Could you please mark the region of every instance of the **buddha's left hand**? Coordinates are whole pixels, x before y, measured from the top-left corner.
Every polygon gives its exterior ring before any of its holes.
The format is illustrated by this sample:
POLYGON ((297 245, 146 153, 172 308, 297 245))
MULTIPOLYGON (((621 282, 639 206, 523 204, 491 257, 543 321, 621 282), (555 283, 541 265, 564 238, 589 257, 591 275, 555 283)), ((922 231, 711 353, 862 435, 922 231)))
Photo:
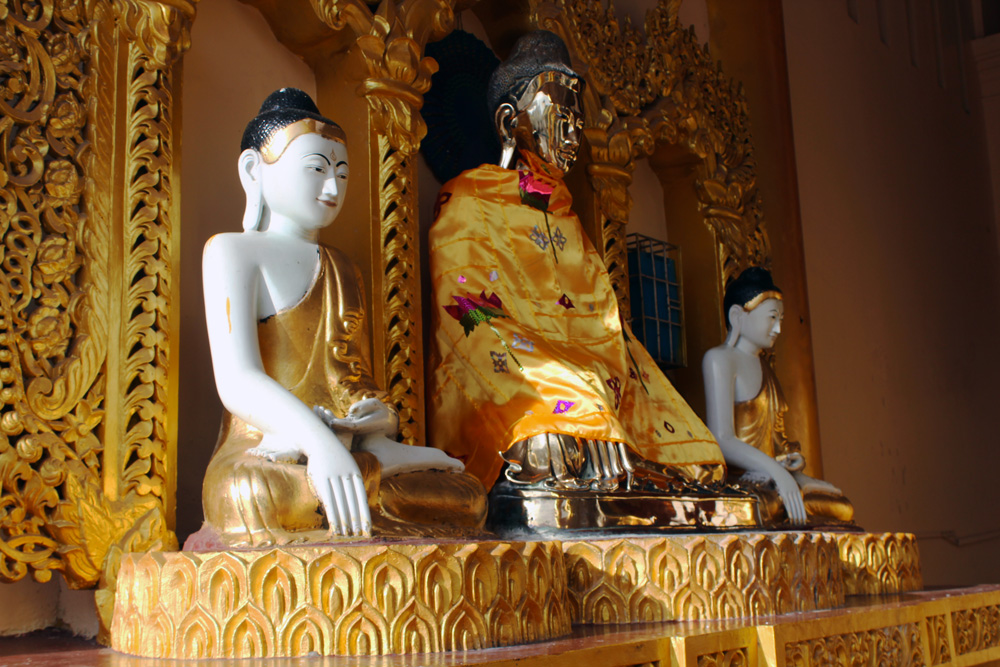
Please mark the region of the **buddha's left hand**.
POLYGON ((346 417, 338 418, 329 409, 319 406, 313 407, 316 414, 332 429, 336 432, 344 432, 359 436, 378 434, 391 438, 398 433, 398 415, 384 403, 376 398, 368 398, 354 403, 349 409, 346 417))

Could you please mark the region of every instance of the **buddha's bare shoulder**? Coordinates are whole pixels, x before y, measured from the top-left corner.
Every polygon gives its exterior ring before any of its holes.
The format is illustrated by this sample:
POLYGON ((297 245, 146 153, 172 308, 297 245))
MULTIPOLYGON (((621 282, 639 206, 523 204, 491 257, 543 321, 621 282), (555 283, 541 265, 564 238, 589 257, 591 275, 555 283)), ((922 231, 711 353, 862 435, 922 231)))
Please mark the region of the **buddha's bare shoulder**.
POLYGON ((716 369, 721 370, 735 368, 738 360, 739 351, 725 344, 708 349, 703 358, 703 369, 716 369))

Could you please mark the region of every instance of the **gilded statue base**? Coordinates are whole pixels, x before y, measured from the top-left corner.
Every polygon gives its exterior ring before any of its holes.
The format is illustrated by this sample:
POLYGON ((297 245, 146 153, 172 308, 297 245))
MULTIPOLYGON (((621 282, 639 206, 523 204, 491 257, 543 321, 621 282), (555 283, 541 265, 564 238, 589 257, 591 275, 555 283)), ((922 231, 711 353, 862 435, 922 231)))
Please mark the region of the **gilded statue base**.
POLYGON ((496 486, 490 494, 487 526, 500 535, 515 535, 529 532, 550 538, 569 538, 582 533, 634 532, 648 528, 666 528, 696 532, 758 527, 757 500, 751 496, 644 493, 640 492, 604 492, 536 489, 507 486, 500 490, 496 486))
POLYGON ((845 593, 849 595, 877 595, 901 593, 921 590, 923 585, 917 541, 913 534, 903 533, 829 533, 837 542, 844 577, 845 593))
POLYGON ((134 655, 162 658, 239 658, 318 655, 383 655, 466 650, 531 643, 567 635, 571 629, 562 546, 551 542, 432 542, 426 541, 332 545, 221 552, 153 552, 123 555, 118 575, 111 638, 111 648, 134 655))
POLYGON ((632 536, 609 539, 563 541, 573 623, 609 624, 680 620, 747 618, 834 608, 844 604, 845 595, 869 595, 902 593, 923 588, 915 536, 908 534, 825 533, 824 532, 761 532, 685 535, 681 534, 632 536))

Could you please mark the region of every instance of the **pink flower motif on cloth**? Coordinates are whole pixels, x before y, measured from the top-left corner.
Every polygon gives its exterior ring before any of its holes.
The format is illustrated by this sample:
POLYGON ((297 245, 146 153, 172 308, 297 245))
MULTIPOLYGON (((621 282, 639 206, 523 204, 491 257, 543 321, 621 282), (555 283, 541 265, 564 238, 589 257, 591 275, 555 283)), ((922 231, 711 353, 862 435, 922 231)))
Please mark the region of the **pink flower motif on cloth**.
POLYGON ((492 282, 496 281, 499 278, 498 273, 496 270, 492 270, 489 274, 489 281, 492 282))
POLYGON ((567 309, 575 308, 575 307, 571 299, 564 293, 561 298, 556 302, 560 305, 567 309))
POLYGON ((549 201, 554 189, 552 186, 534 177, 532 173, 528 171, 519 171, 519 192, 522 202, 539 210, 543 211, 547 211, 549 201))
POLYGON ((466 277, 464 275, 460 275, 458 278, 458 282, 463 285, 466 281, 466 277))
POLYGON ((615 411, 619 408, 621 399, 621 382, 618 377, 614 377, 606 380, 607 385, 611 388, 614 394, 615 411))
POLYGON ((572 401, 567 401, 559 400, 556 405, 553 411, 554 414, 562 414, 568 411, 576 403, 572 401))
POLYGON ((634 380, 638 380, 638 376, 636 374, 634 369, 630 368, 629 371, 629 377, 634 380))
POLYGON ((512 361, 516 364, 519 370, 523 371, 523 368, 504 339, 491 321, 496 318, 505 318, 509 317, 503 312, 503 305, 499 297, 493 292, 488 298, 483 290, 478 297, 468 292, 465 296, 453 295, 453 299, 457 304, 443 306, 447 313, 461 324, 467 338, 479 324, 486 324, 492 331, 501 343, 512 361))
POLYGON ((465 335, 469 336, 478 323, 487 322, 494 318, 506 318, 501 300, 494 293, 487 297, 484 290, 478 298, 470 294, 464 296, 452 296, 458 305, 444 305, 446 312, 461 323, 465 331, 465 335))

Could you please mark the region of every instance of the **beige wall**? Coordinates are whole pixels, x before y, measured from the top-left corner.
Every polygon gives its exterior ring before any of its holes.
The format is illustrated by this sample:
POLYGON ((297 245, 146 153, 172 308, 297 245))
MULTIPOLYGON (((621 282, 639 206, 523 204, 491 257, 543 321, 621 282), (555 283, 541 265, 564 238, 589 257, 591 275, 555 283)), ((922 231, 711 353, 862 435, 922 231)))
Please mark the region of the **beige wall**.
MULTIPOLYGON (((995 426, 1000 378, 998 256, 983 127, 977 101, 964 111, 954 50, 945 50, 945 89, 939 86, 929 2, 914 2, 921 24, 916 66, 912 65, 903 2, 889 2, 888 46, 881 41, 872 2, 861 1, 860 24, 850 19, 843 1, 785 0, 784 5, 788 61, 825 474, 855 502, 859 524, 870 530, 904 530, 926 535, 950 530, 962 535, 1000 527, 996 489, 1000 457, 995 426)), ((936 538, 920 541, 927 584, 1000 582, 1000 541, 957 549, 936 538)))
POLYGON ((222 408, 215 389, 207 340, 201 284, 201 251, 210 235, 228 231, 240 231, 245 199, 237 175, 236 165, 243 128, 269 92, 284 86, 295 86, 315 95, 315 80, 308 66, 279 45, 259 11, 235 0, 215 0, 200 3, 192 34, 192 48, 185 57, 183 82, 181 316, 180 411, 179 415, 177 529, 180 540, 201 526, 201 481, 218 432, 222 408))
POLYGON ((986 127, 992 177, 994 216, 1000 230, 1000 33, 974 40, 970 45, 982 102, 982 109, 986 127))

